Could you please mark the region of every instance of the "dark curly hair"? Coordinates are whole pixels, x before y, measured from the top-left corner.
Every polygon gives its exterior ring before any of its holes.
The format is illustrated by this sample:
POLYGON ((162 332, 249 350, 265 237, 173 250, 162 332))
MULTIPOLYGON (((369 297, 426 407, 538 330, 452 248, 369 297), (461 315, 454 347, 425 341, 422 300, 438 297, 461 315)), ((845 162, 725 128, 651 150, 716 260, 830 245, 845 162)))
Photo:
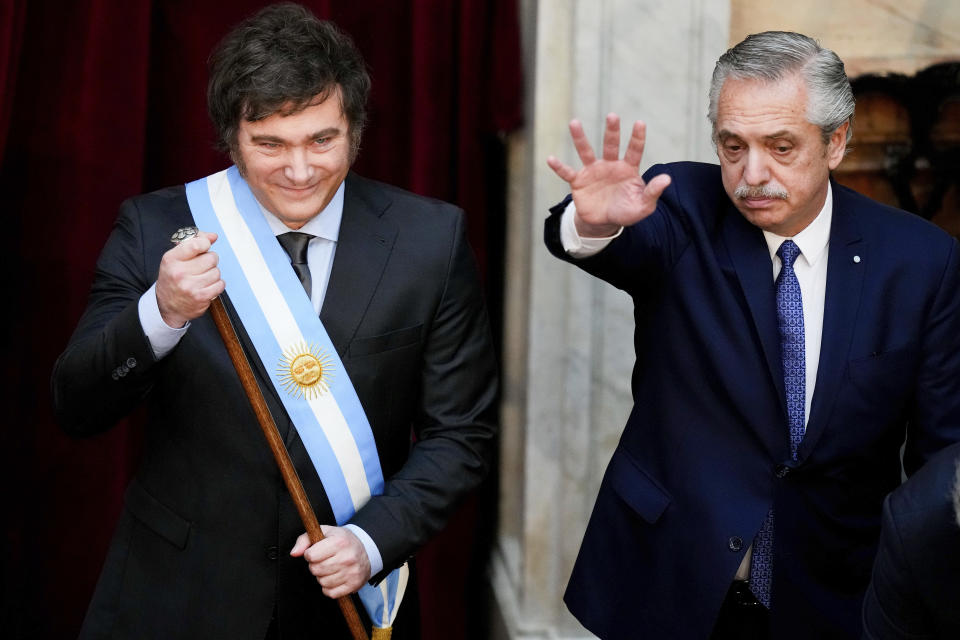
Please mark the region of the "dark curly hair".
POLYGON ((218 134, 218 148, 230 153, 236 161, 237 137, 240 118, 253 122, 275 114, 290 115, 306 109, 318 95, 323 100, 340 88, 341 109, 348 121, 352 160, 356 155, 366 121, 366 105, 370 89, 370 78, 362 57, 351 39, 331 22, 320 20, 302 6, 290 2, 267 7, 241 23, 225 36, 209 58, 208 111, 218 134))

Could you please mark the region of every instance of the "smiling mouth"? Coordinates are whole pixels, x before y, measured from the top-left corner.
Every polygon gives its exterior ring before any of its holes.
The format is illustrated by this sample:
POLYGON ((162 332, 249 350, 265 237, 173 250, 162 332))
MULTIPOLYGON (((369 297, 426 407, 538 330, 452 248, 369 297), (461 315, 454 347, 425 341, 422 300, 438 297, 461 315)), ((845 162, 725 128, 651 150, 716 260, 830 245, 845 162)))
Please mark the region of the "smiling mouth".
POLYGON ((290 186, 278 185, 280 189, 286 192, 297 194, 302 194, 313 191, 317 185, 310 185, 302 187, 296 187, 290 186))

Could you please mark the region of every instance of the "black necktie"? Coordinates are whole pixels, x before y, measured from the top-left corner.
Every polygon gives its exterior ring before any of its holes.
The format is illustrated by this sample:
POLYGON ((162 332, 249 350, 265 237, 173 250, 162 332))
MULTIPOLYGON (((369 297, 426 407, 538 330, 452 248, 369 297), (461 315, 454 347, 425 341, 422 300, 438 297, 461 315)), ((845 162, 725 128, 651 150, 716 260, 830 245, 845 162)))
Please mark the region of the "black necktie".
POLYGON ((307 250, 309 242, 314 236, 309 234, 298 232, 288 232, 276 236, 279 242, 290 258, 294 270, 304 289, 307 293, 309 298, 312 293, 312 282, 307 259, 307 250))

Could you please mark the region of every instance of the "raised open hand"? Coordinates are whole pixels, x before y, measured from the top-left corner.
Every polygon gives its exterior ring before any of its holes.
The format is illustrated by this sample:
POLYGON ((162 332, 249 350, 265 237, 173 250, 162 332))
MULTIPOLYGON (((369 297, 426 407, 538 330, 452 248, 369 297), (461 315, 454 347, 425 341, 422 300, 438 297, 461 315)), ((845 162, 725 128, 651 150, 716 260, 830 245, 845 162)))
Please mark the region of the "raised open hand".
POLYGON ((655 209, 658 198, 670 182, 670 177, 662 173, 646 184, 638 174, 645 143, 645 124, 640 121, 634 123, 629 142, 623 157, 619 159, 620 121, 616 114, 607 114, 601 159, 597 159, 579 121, 573 120, 570 125, 572 139, 583 166, 578 172, 553 156, 548 157, 547 163, 559 177, 569 183, 576 209, 575 221, 578 233, 585 237, 605 237, 615 234, 621 227, 631 225, 650 215, 655 209))

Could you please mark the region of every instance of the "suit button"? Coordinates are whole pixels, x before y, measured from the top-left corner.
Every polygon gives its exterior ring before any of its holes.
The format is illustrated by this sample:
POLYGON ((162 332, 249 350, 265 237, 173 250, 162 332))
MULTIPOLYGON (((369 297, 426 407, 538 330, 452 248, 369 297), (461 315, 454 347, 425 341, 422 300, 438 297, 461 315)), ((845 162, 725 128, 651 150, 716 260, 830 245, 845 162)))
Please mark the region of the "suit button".
POLYGON ((775 476, 780 479, 784 478, 791 472, 791 468, 789 466, 782 464, 775 466, 775 476))
POLYGON ((137 366, 137 362, 135 358, 131 357, 126 360, 126 365, 129 369, 133 369, 137 366))
POLYGON ((277 546, 270 546, 267 548, 266 555, 267 559, 271 561, 276 561, 279 555, 279 551, 277 546))
POLYGON ((119 380, 119 372, 116 370, 114 370, 111 374, 112 379, 115 381, 119 380))
POLYGON ((732 551, 736 552, 741 550, 743 547, 743 543, 742 539, 738 536, 731 536, 728 541, 728 548, 732 551))

